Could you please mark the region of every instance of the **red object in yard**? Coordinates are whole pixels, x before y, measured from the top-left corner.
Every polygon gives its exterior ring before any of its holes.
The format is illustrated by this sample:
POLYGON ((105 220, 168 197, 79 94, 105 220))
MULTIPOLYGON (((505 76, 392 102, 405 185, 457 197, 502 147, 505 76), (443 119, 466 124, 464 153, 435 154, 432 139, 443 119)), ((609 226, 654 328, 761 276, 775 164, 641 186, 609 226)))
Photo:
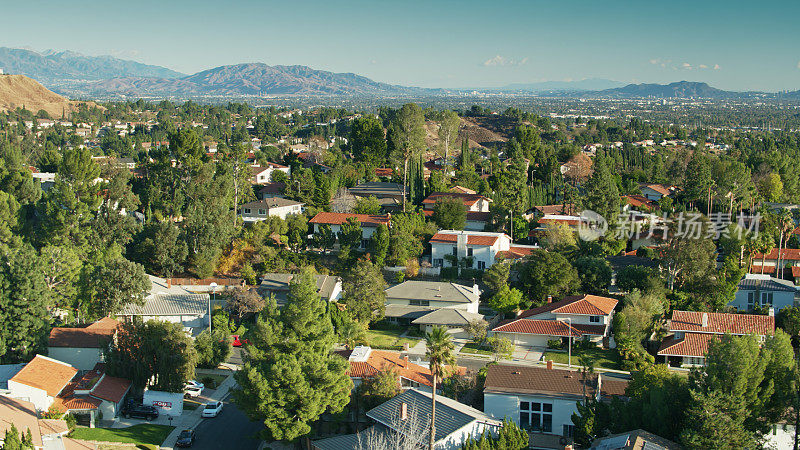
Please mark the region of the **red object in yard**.
POLYGON ((249 341, 246 339, 241 339, 240 341, 240 336, 238 335, 232 335, 233 340, 232 342, 232 346, 235 347, 240 347, 244 344, 249 344, 249 341))

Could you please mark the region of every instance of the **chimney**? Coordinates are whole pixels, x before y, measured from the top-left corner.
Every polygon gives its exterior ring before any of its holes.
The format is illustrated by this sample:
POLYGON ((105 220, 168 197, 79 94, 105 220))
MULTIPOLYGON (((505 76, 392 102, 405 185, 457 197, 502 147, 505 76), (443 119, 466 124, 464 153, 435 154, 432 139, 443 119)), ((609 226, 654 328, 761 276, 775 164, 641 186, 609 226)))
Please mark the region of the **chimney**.
POLYGON ((406 420, 407 418, 407 403, 403 402, 400 405, 400 420, 406 420))
POLYGON ((168 278, 166 279, 167 283, 167 287, 168 289, 171 288, 172 283, 172 279, 170 278, 168 278))
POLYGON ((708 327, 708 314, 704 312, 702 315, 702 322, 701 324, 703 328, 708 327))
POLYGON ((481 292, 480 293, 479 287, 477 283, 476 282, 473 286, 473 293, 476 295, 480 296, 481 292))
POLYGON ((402 355, 403 367, 405 369, 408 369, 409 362, 409 358, 407 354, 402 355))
POLYGON ((550 303, 552 303, 552 297, 553 296, 549 295, 547 297, 547 301, 548 305, 550 303))
POLYGON ((553 361, 551 360, 547 360, 546 365, 546 366, 548 370, 552 370, 553 368, 553 361))

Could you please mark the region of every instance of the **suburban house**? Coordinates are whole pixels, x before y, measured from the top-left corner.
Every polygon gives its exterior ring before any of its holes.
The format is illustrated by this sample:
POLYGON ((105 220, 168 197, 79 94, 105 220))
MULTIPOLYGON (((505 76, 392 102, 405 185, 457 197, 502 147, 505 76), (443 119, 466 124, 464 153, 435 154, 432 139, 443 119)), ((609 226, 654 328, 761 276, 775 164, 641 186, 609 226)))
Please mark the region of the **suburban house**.
POLYGON ((84 328, 74 328, 56 327, 51 330, 48 343, 48 355, 52 358, 69 364, 79 370, 90 370, 98 363, 104 360, 103 350, 108 348, 115 336, 120 323, 112 318, 103 318, 84 328))
POLYGON ((385 316, 388 321, 395 322, 405 325, 413 324, 419 325, 421 330, 427 332, 435 325, 444 326, 457 338, 467 337, 463 332, 463 327, 471 321, 483 320, 484 316, 478 313, 480 291, 477 285, 471 287, 454 283, 444 282, 422 281, 409 280, 386 289, 386 303, 385 316))
MULTIPOLYGON (((469 211, 466 212, 466 220, 463 229, 470 231, 481 231, 485 230, 488 223, 490 222, 491 216, 491 212, 483 212, 469 211)), ((434 211, 432 210, 422 210, 427 218, 432 218, 434 211)))
MULTIPOLYGON (((774 334, 775 326, 775 320, 774 315, 759 315, 679 311, 674 311, 669 324, 670 335, 664 338, 657 354, 665 357, 666 361, 672 365, 689 366, 704 366, 709 341, 725 334, 740 335, 756 335, 763 340, 765 336, 774 334)), ((775 310, 770 308, 771 314, 775 310)))
POLYGON ((553 303, 548 297, 548 303, 539 307, 523 311, 514 319, 500 324, 492 330, 492 333, 508 338, 516 345, 527 347, 546 347, 549 340, 560 340, 566 345, 570 339, 588 340, 602 346, 610 346, 611 328, 614 310, 618 303, 617 299, 587 294, 580 296, 571 296, 553 303))
POLYGON ((401 355, 395 352, 385 351, 372 349, 368 346, 357 346, 351 350, 335 352, 348 360, 350 367, 348 373, 356 388, 362 383, 364 379, 374 377, 379 373, 389 370, 394 370, 398 375, 401 389, 418 388, 429 391, 433 384, 433 376, 428 368, 409 361, 408 355, 401 355))
POLYGON ((566 203, 564 204, 544 205, 538 206, 534 206, 524 213, 523 215, 528 221, 532 221, 546 215, 576 215, 578 212, 576 206, 570 203, 566 203))
POLYGON ((432 263, 434 267, 449 267, 454 266, 454 262, 466 258, 472 258, 471 268, 484 270, 493 265, 498 258, 514 258, 524 256, 539 246, 513 244, 510 237, 504 233, 500 233, 454 230, 440 230, 430 239, 432 263))
POLYGON ((622 196, 623 206, 623 210, 626 211, 633 210, 649 212, 657 208, 658 206, 655 202, 647 198, 642 195, 626 195, 622 196))
POLYGON ((70 431, 66 421, 61 419, 38 419, 38 413, 32 402, 0 395, 0 449, 4 443, 5 434, 13 424, 20 433, 26 433, 29 429, 34 449, 45 449, 44 440, 53 441, 60 440, 65 443, 64 447, 48 446, 48 448, 64 448, 68 450, 79 448, 68 445, 67 440, 71 444, 71 440, 63 437, 70 431))
POLYGON ((301 214, 303 203, 279 197, 273 197, 244 204, 240 207, 240 215, 244 222, 255 222, 265 220, 272 216, 279 217, 285 220, 290 214, 301 214))
POLYGON ((126 304, 116 316, 123 322, 131 322, 135 318, 143 321, 154 320, 181 324, 185 330, 194 336, 210 325, 210 295, 206 293, 194 293, 180 286, 172 285, 172 281, 149 275, 152 287, 150 293, 146 296, 143 306, 132 303, 126 304))
MULTIPOLYGON (((412 388, 365 413, 376 424, 356 434, 343 435, 311 442, 311 448, 317 450, 346 450, 362 448, 380 447, 380 443, 384 442, 395 445, 399 442, 407 442, 409 448, 426 446, 429 441, 429 435, 431 412, 431 394, 422 390, 412 388)), ((436 405, 434 447, 442 450, 459 449, 469 436, 478 436, 486 432, 495 434, 502 425, 502 421, 496 420, 478 410, 443 396, 436 396, 436 405)))
POLYGON ((676 192, 677 188, 674 186, 669 186, 661 184, 644 184, 640 186, 641 195, 648 200, 654 201, 658 201, 664 197, 670 197, 676 192))
POLYGON ((641 429, 637 429, 631 431, 598 438, 593 441, 589 450, 683 450, 683 446, 667 439, 641 429))
POLYGON ((428 333, 432 332, 434 327, 445 327, 452 336, 457 339, 472 339, 471 335, 465 331, 465 327, 472 322, 479 321, 483 321, 486 317, 482 314, 469 312, 465 310, 449 308, 441 308, 411 321, 413 325, 418 325, 421 331, 428 333))
POLYGON ((314 228, 314 232, 319 232, 321 226, 326 225, 330 226, 332 232, 336 235, 341 232, 341 225, 346 223, 348 219, 353 218, 360 223, 362 230, 362 240, 361 247, 366 248, 367 243, 379 225, 383 225, 390 226, 391 218, 391 214, 381 215, 372 215, 345 213, 324 212, 320 212, 309 220, 309 224, 313 224, 314 228))
POLYGON ((260 185, 268 183, 272 181, 272 176, 274 172, 279 171, 284 172, 288 177, 290 174, 290 167, 270 162, 265 165, 266 166, 254 165, 250 167, 251 173, 251 182, 254 184, 260 185))
POLYGON ((779 250, 775 248, 766 254, 754 253, 752 260, 753 262, 750 271, 751 273, 768 274, 774 275, 780 278, 784 274, 776 273, 776 268, 784 267, 784 273, 788 274, 790 270, 793 276, 800 267, 800 249, 783 249, 779 250))
POLYGON ((356 198, 366 198, 371 196, 376 198, 380 203, 383 212, 391 212, 399 210, 402 206, 403 196, 403 185, 398 183, 384 182, 365 182, 348 189, 349 193, 356 198))
POLYGON ((462 201, 468 212, 489 212, 489 207, 492 200, 484 196, 477 194, 471 194, 456 192, 433 192, 422 201, 422 205, 425 210, 433 210, 436 201, 445 198, 454 198, 462 201))
POLYGON ((564 448, 562 437, 571 438, 574 432, 572 414, 577 412, 576 403, 587 398, 593 398, 599 401, 607 401, 614 397, 623 397, 628 381, 599 374, 588 374, 584 376, 581 372, 568 370, 538 367, 497 364, 488 367, 484 390, 484 412, 497 420, 510 419, 521 427, 531 432, 532 448, 564 448), (561 439, 561 447, 551 447, 552 443, 557 445, 561 439))
POLYGON ((283 197, 286 184, 283 182, 271 182, 262 185, 258 188, 256 192, 256 196, 259 200, 263 200, 269 198, 279 197, 283 197))
POLYGON ((65 389, 79 370, 66 363, 38 354, 8 381, 8 389, 11 397, 25 400, 31 402, 38 411, 47 411, 57 398, 65 389))
MULTIPOLYGON (((288 273, 266 273, 261 278, 261 283, 258 289, 259 293, 264 296, 273 295, 278 305, 282 305, 286 303, 291 281, 295 275, 288 273)), ((342 295, 342 278, 329 275, 315 275, 317 291, 321 298, 328 302, 338 301, 342 295)))
POLYGON ((765 308, 770 307, 778 311, 784 308, 794 306, 795 302, 795 298, 798 293, 798 289, 792 281, 779 279, 770 276, 765 274, 745 274, 744 278, 740 281, 734 300, 728 304, 734 307, 739 311, 750 312, 757 307, 765 308))

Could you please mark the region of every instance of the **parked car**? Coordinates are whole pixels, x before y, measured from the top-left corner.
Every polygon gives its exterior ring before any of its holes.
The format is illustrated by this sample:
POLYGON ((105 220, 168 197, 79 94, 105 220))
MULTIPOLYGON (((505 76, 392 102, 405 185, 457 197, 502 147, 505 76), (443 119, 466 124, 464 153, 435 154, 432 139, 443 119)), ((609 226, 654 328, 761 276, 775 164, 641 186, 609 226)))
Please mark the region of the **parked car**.
POLYGON ((249 340, 245 339, 240 339, 240 335, 232 335, 233 340, 232 342, 232 346, 235 347, 242 347, 243 344, 249 344, 249 340))
POLYGON ((186 429, 181 431, 176 442, 175 447, 191 447, 194 442, 195 438, 195 432, 191 429, 186 429))
POLYGON ((223 409, 223 402, 219 401, 207 403, 204 408, 201 414, 201 418, 210 418, 217 417, 223 409))
POLYGON ((158 409, 150 405, 136 404, 127 404, 122 410, 121 414, 126 418, 136 418, 145 419, 149 421, 156 419, 159 415, 158 409))
POLYGON ((200 396, 202 392, 203 388, 194 387, 194 386, 187 385, 184 389, 184 397, 187 398, 195 398, 200 396))
POLYGON ((189 380, 185 383, 185 387, 193 387, 197 388, 202 389, 204 388, 204 384, 199 382, 195 380, 189 380))

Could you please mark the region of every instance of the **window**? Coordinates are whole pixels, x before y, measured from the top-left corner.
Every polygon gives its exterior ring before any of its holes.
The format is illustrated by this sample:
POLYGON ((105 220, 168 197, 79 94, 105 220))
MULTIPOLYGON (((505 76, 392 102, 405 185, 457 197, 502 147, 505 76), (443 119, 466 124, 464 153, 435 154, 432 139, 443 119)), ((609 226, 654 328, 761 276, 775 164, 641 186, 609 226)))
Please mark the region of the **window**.
POLYGON ((259 215, 266 215, 267 212, 266 209, 259 209, 258 212, 259 215))
POLYGON ((433 260, 433 266, 436 267, 442 267, 443 265, 443 259, 439 258, 433 260))
POLYGON ((572 437, 574 433, 574 425, 570 425, 564 424, 562 430, 562 435, 566 437, 572 437))
POLYGON ((762 292, 761 295, 761 304, 762 308, 764 306, 771 305, 773 300, 773 293, 771 292, 762 292))
POLYGON ((251 209, 247 208, 245 208, 244 211, 245 214, 249 214, 251 213, 251 209))
POLYGON ((520 428, 548 433, 552 433, 552 404, 546 403, 520 401, 520 428))
POLYGON ((477 263, 479 271, 480 270, 485 270, 486 266, 486 263, 483 261, 478 261, 477 263))
POLYGON ((409 305, 414 306, 429 306, 429 301, 427 300, 410 300, 409 303, 409 305))
POLYGON ((473 256, 473 248, 467 248, 467 257, 469 257, 473 256))
POLYGON ((452 254, 453 256, 457 256, 457 247, 452 247, 452 254))
POLYGON ((751 311, 754 307, 755 292, 748 292, 747 297, 747 309, 751 311))
POLYGON ((590 316, 589 319, 591 323, 598 323, 601 321, 601 317, 599 316, 590 316))

